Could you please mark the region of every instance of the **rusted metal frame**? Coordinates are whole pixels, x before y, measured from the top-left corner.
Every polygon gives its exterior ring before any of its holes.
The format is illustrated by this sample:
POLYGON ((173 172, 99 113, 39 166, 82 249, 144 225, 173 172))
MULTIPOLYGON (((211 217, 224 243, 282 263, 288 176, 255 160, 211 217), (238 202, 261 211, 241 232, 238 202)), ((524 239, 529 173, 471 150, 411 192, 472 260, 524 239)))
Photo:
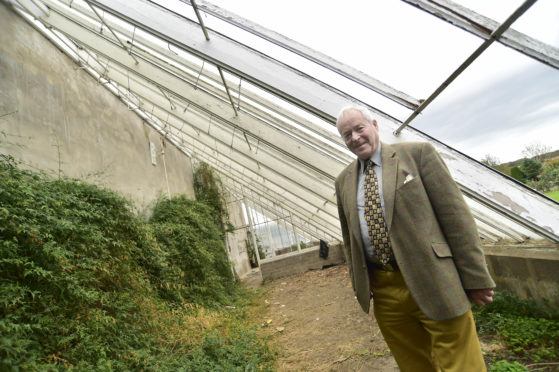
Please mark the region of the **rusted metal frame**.
POLYGON ((420 103, 418 99, 397 90, 380 81, 369 76, 328 56, 275 32, 265 28, 226 10, 201 0, 199 7, 207 13, 223 21, 233 25, 261 38, 317 64, 383 96, 399 104, 412 110, 417 108, 420 103))
POLYGON ((399 126, 393 134, 397 137, 405 127, 416 117, 444 90, 478 57, 509 28, 512 23, 517 19, 538 0, 526 0, 512 15, 495 30, 491 33, 490 37, 486 40, 444 81, 420 106, 410 115, 406 121, 399 126))
POLYGON ((127 49, 129 53, 128 53, 135 62, 137 64, 140 62, 131 54, 131 50, 128 50, 127 46, 124 44, 112 29, 104 20, 94 7, 92 6, 88 0, 85 0, 86 3, 97 16, 103 25, 105 25, 120 44, 126 51, 127 49))
MULTIPOLYGON (((210 41, 210 38, 201 16, 197 5, 195 0, 190 0, 192 8, 193 8, 197 17, 205 37, 207 41, 210 41)), ((221 67, 217 66, 218 71, 227 94, 232 107, 236 117, 238 115, 237 110, 234 103, 233 99, 231 95, 221 67)))
MULTIPOLYGON (((447 0, 401 0, 464 30, 484 39, 491 37, 491 31, 497 28, 499 24, 495 21, 460 5, 447 0)), ((546 64, 554 68, 559 69, 559 48, 542 42, 525 34, 519 32, 513 29, 509 29, 498 38, 498 42, 542 63, 546 64)))

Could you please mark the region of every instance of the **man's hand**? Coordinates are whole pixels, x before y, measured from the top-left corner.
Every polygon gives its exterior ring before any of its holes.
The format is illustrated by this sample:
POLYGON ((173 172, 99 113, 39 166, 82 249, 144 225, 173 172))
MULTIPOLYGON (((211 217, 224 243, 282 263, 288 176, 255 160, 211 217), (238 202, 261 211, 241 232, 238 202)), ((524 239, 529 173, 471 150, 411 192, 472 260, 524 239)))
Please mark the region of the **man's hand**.
POLYGON ((481 306, 483 306, 489 303, 493 302, 494 289, 490 288, 485 288, 487 289, 474 289, 466 290, 466 292, 470 300, 471 301, 481 306))

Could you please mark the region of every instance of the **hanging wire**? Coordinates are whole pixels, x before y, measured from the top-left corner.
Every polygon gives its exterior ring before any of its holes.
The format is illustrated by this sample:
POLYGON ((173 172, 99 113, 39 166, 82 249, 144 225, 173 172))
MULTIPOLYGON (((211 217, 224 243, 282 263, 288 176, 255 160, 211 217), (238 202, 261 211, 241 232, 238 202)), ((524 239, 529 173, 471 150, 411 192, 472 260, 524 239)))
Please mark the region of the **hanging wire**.
POLYGON ((134 26, 132 38, 131 43, 130 41, 131 46, 130 46, 128 54, 131 55, 134 44, 135 36, 136 26, 134 26))
POLYGON ((252 148, 247 136, 245 131, 243 131, 243 134, 248 146, 250 151, 252 151, 252 148))
POLYGON ((178 53, 172 50, 170 46, 170 43, 168 43, 168 50, 172 53, 178 56, 178 53))
POLYGON ((239 81, 238 90, 238 96, 237 109, 240 110, 240 104, 241 88, 242 80, 242 76, 241 76, 239 81))
POLYGON ((104 22, 105 11, 103 9, 103 13, 102 16, 101 21, 100 34, 103 34, 103 30, 104 22))
POLYGON ((176 107, 171 100, 171 97, 163 90, 161 86, 158 86, 158 87, 160 91, 169 102, 170 103, 170 107, 172 111, 176 109, 176 107))
POLYGON ((230 147, 231 150, 233 148, 233 144, 235 135, 236 127, 233 127, 232 137, 230 147))
POLYGON ((203 59, 202 64, 202 65, 196 80, 194 89, 196 90, 198 87, 198 83, 204 67, 205 62, 203 59))

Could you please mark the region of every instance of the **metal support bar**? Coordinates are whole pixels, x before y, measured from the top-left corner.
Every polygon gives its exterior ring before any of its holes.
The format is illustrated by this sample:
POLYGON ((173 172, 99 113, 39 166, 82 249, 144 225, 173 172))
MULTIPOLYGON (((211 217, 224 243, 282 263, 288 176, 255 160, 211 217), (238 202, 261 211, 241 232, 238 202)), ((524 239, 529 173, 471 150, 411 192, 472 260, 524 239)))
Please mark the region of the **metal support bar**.
MULTIPOLYGON (((192 6, 198 19, 200 25, 207 41, 210 41, 210 38, 206 28, 201 17, 198 7, 195 1, 196 0, 190 0, 192 6)), ((236 117, 238 115, 236 107, 232 98, 221 67, 217 66, 221 79, 227 94, 232 107, 236 117)))
MULTIPOLYGON (((472 34, 485 39, 489 38, 491 31, 498 27, 498 22, 486 17, 460 5, 448 0, 403 0, 403 1, 424 11, 472 34)), ((501 44, 538 61, 559 70, 559 48, 542 42, 527 35, 510 28, 497 41, 501 44)))
POLYGON ((196 0, 190 0, 192 6, 198 19, 198 20, 203 32, 206 39, 208 41, 210 40, 209 35, 201 17, 198 7, 195 1, 196 0))
POLYGON ((238 117, 238 113, 236 108, 234 102, 227 84, 221 67, 217 66, 217 68, 221 77, 222 81, 232 107, 236 117, 237 115, 238 117))
MULTIPOLYGON (((120 39, 112 29, 112 28, 107 25, 107 24, 94 7, 90 4, 88 0, 85 0, 86 3, 97 16, 103 25, 108 29, 121 45, 125 50, 128 49, 126 46, 120 39)), ((139 62, 130 52, 129 54, 135 62, 135 64, 138 64, 139 62)))
POLYGON ((481 44, 472 55, 463 62, 426 100, 409 116, 407 120, 398 127, 394 133, 397 137, 405 127, 418 115, 443 91, 478 57, 495 41, 508 29, 513 22, 517 19, 538 0, 526 0, 507 20, 491 33, 490 37, 481 44))

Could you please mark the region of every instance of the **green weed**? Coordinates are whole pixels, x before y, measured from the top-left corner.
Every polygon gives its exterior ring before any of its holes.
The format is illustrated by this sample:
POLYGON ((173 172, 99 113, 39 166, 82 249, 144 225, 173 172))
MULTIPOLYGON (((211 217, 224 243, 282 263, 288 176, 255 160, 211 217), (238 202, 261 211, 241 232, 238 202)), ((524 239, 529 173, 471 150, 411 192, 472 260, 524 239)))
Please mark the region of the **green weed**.
POLYGON ((505 357, 527 362, 555 361, 559 359, 559 310, 549 311, 530 300, 522 300, 507 292, 497 292, 493 303, 485 306, 473 308, 476 322, 480 336, 488 335, 497 337, 507 349, 500 354, 493 357, 505 357))
POLYGON ((521 364, 517 362, 510 363, 504 360, 501 360, 494 364, 490 367, 490 372, 528 372, 528 368, 521 364))
POLYGON ((251 295, 237 286, 228 263, 223 242, 224 232, 211 206, 181 197, 160 202, 151 221, 147 224, 135 215, 129 202, 114 192, 78 180, 53 179, 43 174, 20 169, 12 157, 0 154, 0 371, 197 371, 201 369, 231 371, 254 367, 259 370, 272 370, 274 354, 246 320, 251 295), (234 309, 224 309, 223 304, 233 305, 234 309))

